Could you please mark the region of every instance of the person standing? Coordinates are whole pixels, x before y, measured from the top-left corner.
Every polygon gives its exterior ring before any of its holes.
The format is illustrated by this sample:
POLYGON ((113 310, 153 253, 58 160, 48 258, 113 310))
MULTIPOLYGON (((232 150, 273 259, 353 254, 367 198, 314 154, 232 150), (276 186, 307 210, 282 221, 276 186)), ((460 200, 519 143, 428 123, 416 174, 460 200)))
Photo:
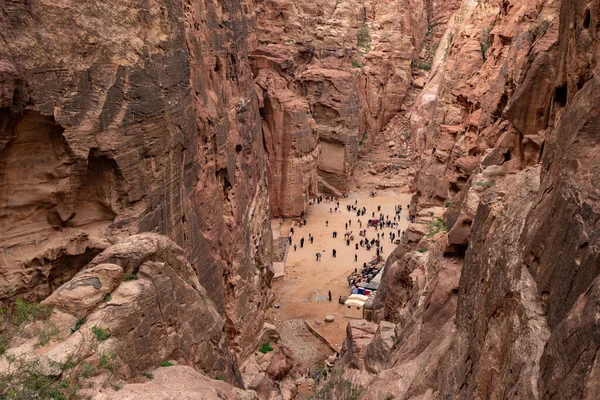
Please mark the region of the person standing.
POLYGON ((310 243, 312 244, 314 240, 314 238, 312 235, 310 238, 310 243))
POLYGON ((297 245, 295 244, 293 246, 295 252, 297 249, 297 245))
POLYGON ((332 300, 332 294, 330 290, 328 292, 328 298, 331 303, 332 300))
POLYGON ((336 258, 336 253, 337 253, 336 249, 333 249, 332 252, 333 257, 336 258))
POLYGON ((303 236, 300 240, 300 247, 303 248, 304 242, 304 238, 303 236))
POLYGON ((357 262, 358 255, 356 253, 354 256, 354 261, 357 262))

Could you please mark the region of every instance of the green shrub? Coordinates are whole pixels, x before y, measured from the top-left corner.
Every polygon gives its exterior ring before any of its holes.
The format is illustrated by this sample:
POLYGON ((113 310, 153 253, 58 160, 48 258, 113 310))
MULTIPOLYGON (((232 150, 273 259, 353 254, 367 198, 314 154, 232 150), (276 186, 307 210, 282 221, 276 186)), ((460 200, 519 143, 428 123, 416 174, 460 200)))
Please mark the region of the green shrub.
POLYGON ((267 342, 260 347, 259 352, 265 354, 268 352, 273 351, 273 349, 270 344, 271 343, 267 342))
POLYGON ((128 274, 126 275, 125 275, 123 280, 125 281, 138 280, 138 275, 136 274, 128 274))
POLYGON ((365 22, 363 24, 359 30, 357 36, 358 41, 357 42, 357 47, 365 49, 367 52, 370 48, 371 39, 370 36, 368 27, 365 22))
POLYGON ((151 379, 153 379, 153 374, 150 372, 143 372, 143 375, 148 378, 151 379))
POLYGON ((108 353, 101 353, 99 359, 99 365, 104 369, 112 372, 113 371, 119 367, 119 363, 118 358, 115 352, 113 351, 112 351, 108 353))
POLYGON ((78 320, 74 328, 71 328, 71 333, 73 333, 79 330, 84 323, 85 325, 86 319, 84 318, 79 320, 78 320))
POLYGON ((106 294, 104 297, 103 302, 106 303, 111 301, 111 299, 112 299, 110 294, 106 294))
POLYGON ((13 325, 19 326, 26 322, 30 322, 37 318, 48 319, 52 311, 52 308, 42 307, 37 303, 29 303, 20 298, 18 298, 15 303, 15 309, 12 321, 13 325))
POLYGON ((38 333, 38 340, 35 345, 37 347, 42 347, 49 343, 53 338, 57 336, 59 331, 57 327, 53 325, 49 326, 38 333))
POLYGON ((481 31, 480 38, 480 47, 482 55, 482 58, 484 62, 487 60, 486 55, 487 50, 489 49, 491 45, 490 36, 490 28, 485 28, 481 31))
POLYGON ((91 329, 92 332, 98 341, 104 341, 108 339, 111 335, 106 331, 102 328, 95 326, 94 325, 91 329))
POLYGON ((87 378, 91 377, 94 371, 94 368, 91 363, 86 362, 81 365, 80 370, 81 375, 83 378, 87 378))
POLYGON ((417 65, 417 68, 427 71, 430 71, 431 67, 431 64, 427 63, 421 63, 417 65))
POLYGON ((355 68, 361 68, 363 65, 358 62, 359 61, 353 60, 352 61, 352 67, 355 68))
POLYGON ((170 362, 166 360, 162 362, 161 362, 160 366, 163 367, 167 367, 175 365, 171 363, 170 362))
POLYGON ((479 186, 490 187, 495 185, 495 181, 491 180, 493 181, 478 181, 474 182, 475 187, 476 186, 479 186))
POLYGON ((0 399, 15 400, 44 399, 67 400, 75 397, 76 393, 79 388, 78 381, 78 377, 66 377, 61 379, 62 374, 56 377, 45 376, 42 371, 39 361, 28 361, 22 358, 10 357, 6 357, 9 367, 0 376, 0 399))
POLYGON ((437 221, 428 223, 428 233, 425 235, 429 238, 433 237, 434 236, 438 233, 443 230, 447 230, 445 223, 442 218, 438 218, 437 221))

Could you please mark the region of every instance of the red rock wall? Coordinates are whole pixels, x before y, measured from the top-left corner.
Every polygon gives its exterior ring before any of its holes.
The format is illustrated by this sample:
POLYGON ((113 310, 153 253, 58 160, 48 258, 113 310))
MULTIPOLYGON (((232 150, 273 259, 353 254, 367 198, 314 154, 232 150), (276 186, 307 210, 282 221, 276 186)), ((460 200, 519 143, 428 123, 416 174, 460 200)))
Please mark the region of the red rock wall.
POLYGON ((598 199, 595 181, 599 172, 597 128, 600 81, 596 78, 598 2, 565 0, 561 2, 511 2, 493 3, 464 1, 441 41, 430 78, 412 112, 413 131, 424 155, 416 196, 410 211, 418 218, 389 260, 376 301, 377 315, 395 322, 396 347, 371 359, 365 354, 365 364, 386 362, 381 372, 371 378, 367 399, 383 398, 392 394, 397 398, 471 398, 592 399, 600 394, 597 361, 600 345, 598 322, 599 275, 598 199), (491 47, 485 52, 486 59, 477 60, 479 33, 489 22, 491 47), (445 208, 445 228, 432 235, 425 219, 445 208))
POLYGON ((240 353, 253 346, 261 326, 272 273, 270 268, 271 242, 261 125, 253 79, 248 63, 247 22, 238 1, 200 3, 195 1, 138 4, 134 2, 34 2, 4 4, 1 18, 0 75, 0 281, 5 299, 19 295, 42 300, 100 251, 125 236, 149 230, 165 234, 182 247, 208 293, 227 322, 227 329, 233 348, 240 353))
MULTIPOLYGON (((375 136, 400 108, 409 86, 411 62, 428 28, 422 0, 348 2, 328 0, 304 3, 284 1, 255 2, 253 6, 257 23, 256 48, 253 52, 253 64, 256 76, 261 76, 259 70, 268 69, 268 76, 278 75, 279 88, 285 89, 285 96, 309 104, 309 121, 315 120, 320 144, 320 153, 314 150, 310 156, 299 159, 297 151, 281 150, 275 154, 286 154, 287 161, 283 161, 282 156, 274 156, 278 163, 291 166, 272 170, 288 170, 287 175, 277 172, 270 181, 271 199, 277 199, 274 208, 283 210, 274 215, 289 215, 291 209, 297 215, 298 205, 306 201, 306 184, 297 183, 294 197, 282 193, 282 189, 290 186, 283 182, 298 182, 294 175, 297 169, 311 170, 317 154, 319 190, 323 193, 340 195, 352 187, 351 178, 359 152, 370 150, 375 136)), ((293 135, 302 127, 290 125, 295 119, 291 119, 279 128, 293 135)), ((257 82, 262 91, 266 90, 263 77, 257 82)), ((295 141, 280 141, 285 149, 295 141)), ((271 138, 274 133, 266 129, 266 137, 271 138)), ((269 122, 269 128, 277 125, 269 122)))

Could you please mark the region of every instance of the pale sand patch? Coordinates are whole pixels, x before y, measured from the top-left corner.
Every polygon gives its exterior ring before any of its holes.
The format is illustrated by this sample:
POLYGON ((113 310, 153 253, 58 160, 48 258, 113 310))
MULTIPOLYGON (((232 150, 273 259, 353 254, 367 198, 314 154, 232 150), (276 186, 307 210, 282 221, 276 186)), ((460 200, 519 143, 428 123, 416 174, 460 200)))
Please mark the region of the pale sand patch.
MULTIPOLYGON (((376 197, 370 197, 368 193, 351 193, 347 199, 339 199, 341 211, 330 213, 330 207, 335 209, 335 202, 324 202, 308 207, 306 214, 307 226, 294 227, 293 244, 297 244, 297 252, 290 248, 285 265, 285 280, 272 284, 276 298, 275 303, 280 305, 280 309, 273 309, 271 316, 276 322, 301 318, 306 320, 333 345, 340 348, 345 336, 345 330, 349 319, 344 316, 344 306, 337 303, 339 296, 349 295, 350 289, 347 284, 347 277, 354 268, 361 268, 364 262, 369 262, 375 255, 375 248, 368 251, 363 247, 355 250, 354 243, 360 240, 358 219, 362 221, 364 230, 373 211, 378 217, 377 206, 381 206, 381 212, 393 219, 395 205, 403 205, 399 229, 405 230, 408 225, 407 217, 408 213, 407 207, 413 194, 398 194, 390 192, 378 192, 376 197), (358 207, 366 207, 367 213, 363 216, 357 217, 355 212, 347 212, 346 204, 352 204, 358 199, 358 207), (347 229, 354 232, 355 240, 348 247, 344 240, 345 225, 350 219, 352 225, 347 229), (324 323, 325 315, 333 315, 336 320, 332 323, 324 323), (332 302, 319 300, 328 294, 329 289, 332 293, 332 302), (322 260, 317 262, 315 255, 318 251, 323 253, 322 260), (313 245, 308 241, 308 232, 315 237, 313 245), (300 237, 305 239, 304 248, 300 248, 300 237), (337 258, 331 257, 334 247, 337 251, 337 258), (334 230, 338 232, 337 238, 331 237, 334 230), (358 254, 358 262, 354 262, 354 254, 358 254), (325 221, 330 221, 327 228, 325 221)), ((378 232, 385 232, 385 238, 382 242, 384 260, 396 246, 389 241, 389 233, 398 230, 385 228, 376 232, 374 228, 367 228, 367 238, 376 238, 378 232)))

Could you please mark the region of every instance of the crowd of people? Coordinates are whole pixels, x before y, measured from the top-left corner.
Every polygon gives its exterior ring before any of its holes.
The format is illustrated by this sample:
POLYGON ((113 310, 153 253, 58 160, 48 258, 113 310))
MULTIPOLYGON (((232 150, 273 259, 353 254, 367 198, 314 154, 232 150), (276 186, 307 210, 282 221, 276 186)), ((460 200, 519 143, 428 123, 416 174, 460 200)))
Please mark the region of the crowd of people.
MULTIPOLYGON (((394 212, 392 216, 384 214, 381 206, 377 206, 377 210, 371 212, 371 218, 366 222, 364 230, 361 218, 367 214, 367 207, 359 205, 356 199, 353 204, 349 204, 345 206, 347 212, 357 216, 354 225, 359 227, 357 236, 352 229, 353 219, 349 218, 344 224, 345 231, 342 237, 335 227, 331 227, 331 234, 333 239, 341 238, 341 246, 351 247, 355 252, 353 261, 358 263, 358 251, 362 248, 375 253, 369 262, 364 262, 361 268, 356 267, 347 279, 352 292, 356 292, 358 283, 365 282, 369 283, 380 271, 380 265, 383 260, 383 244, 386 239, 384 228, 393 230, 387 234, 387 239, 393 244, 397 244, 405 233, 399 229, 399 225, 403 208, 402 205, 394 205, 394 212)), ((311 205, 326 202, 333 203, 329 209, 329 213, 338 213, 342 212, 339 199, 331 196, 319 196, 308 203, 311 205)), ((290 245, 296 251, 305 247, 306 241, 305 237, 295 238, 292 227, 288 239, 290 245)), ((326 248, 315 252, 315 260, 320 262, 327 253, 326 248)), ((333 248, 329 251, 332 257, 336 259, 339 249, 333 248)), ((309 232, 307 237, 310 244, 314 243, 314 236, 309 232)), ((306 225, 306 221, 303 217, 299 226, 306 225)), ((330 228, 328 219, 325 223, 325 227, 330 228)), ((328 297, 331 301, 331 293, 328 297)))

